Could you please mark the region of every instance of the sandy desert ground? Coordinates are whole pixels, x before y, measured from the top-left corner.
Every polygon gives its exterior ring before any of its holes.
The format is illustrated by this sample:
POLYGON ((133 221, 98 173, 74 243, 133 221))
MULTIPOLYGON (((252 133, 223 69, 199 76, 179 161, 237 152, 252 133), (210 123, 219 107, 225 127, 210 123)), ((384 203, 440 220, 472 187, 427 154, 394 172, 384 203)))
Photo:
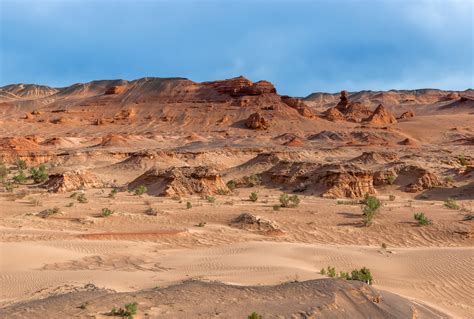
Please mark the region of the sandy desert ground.
POLYGON ((223 81, 197 83, 181 78, 166 79, 148 78, 132 81, 96 81, 58 89, 33 85, 14 85, 0 88, 0 157, 7 171, 0 192, 0 316, 7 318, 107 318, 111 309, 133 301, 139 302, 136 318, 245 318, 255 311, 267 318, 403 318, 472 318, 474 314, 474 241, 473 232, 474 194, 474 93, 431 90, 376 92, 369 91, 337 94, 315 93, 303 99, 280 96, 269 81, 253 83, 242 77, 223 81), (369 267, 374 279, 372 284, 329 278, 319 272, 330 265, 343 272, 369 267), (370 225, 365 225, 362 200, 369 193, 382 202, 370 225), (49 175, 39 182, 30 178, 30 168, 44 165, 49 175), (297 195, 300 201, 296 207, 281 207, 281 194, 297 195), (421 227, 413 216, 422 211, 432 223, 421 227), (24 160, 26 179, 15 182, 20 172, 18 160, 24 160), (249 199, 253 191, 259 196, 255 202, 249 199), (136 190, 146 185, 142 195, 136 190), (103 208, 112 213, 105 217, 103 208))

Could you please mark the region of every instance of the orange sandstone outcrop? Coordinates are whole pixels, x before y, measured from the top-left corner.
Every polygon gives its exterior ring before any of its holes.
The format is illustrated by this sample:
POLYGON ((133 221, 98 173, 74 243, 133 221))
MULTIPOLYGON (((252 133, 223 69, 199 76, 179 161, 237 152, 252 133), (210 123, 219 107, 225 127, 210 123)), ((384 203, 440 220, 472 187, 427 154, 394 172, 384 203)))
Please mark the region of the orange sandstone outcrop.
POLYGON ((41 186, 47 189, 51 192, 67 192, 91 188, 100 188, 106 186, 104 182, 100 180, 97 176, 92 173, 88 171, 70 171, 65 173, 49 175, 49 179, 41 186))
POLYGON ((250 115, 245 122, 246 127, 252 129, 260 129, 264 130, 268 129, 269 125, 268 121, 259 113, 257 112, 250 115))
POLYGON ((389 111, 381 104, 380 104, 372 114, 368 117, 366 121, 371 124, 378 125, 388 124, 392 124, 397 123, 397 121, 394 115, 389 111))

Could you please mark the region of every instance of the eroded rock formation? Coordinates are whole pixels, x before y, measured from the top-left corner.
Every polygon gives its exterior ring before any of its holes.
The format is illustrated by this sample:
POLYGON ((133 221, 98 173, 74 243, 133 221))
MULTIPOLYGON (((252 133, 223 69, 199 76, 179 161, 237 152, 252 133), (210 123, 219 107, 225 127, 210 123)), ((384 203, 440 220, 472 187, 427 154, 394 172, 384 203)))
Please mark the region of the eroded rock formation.
POLYGON ((257 112, 250 115, 245 122, 246 127, 252 129, 260 129, 264 130, 268 129, 269 125, 268 121, 259 113, 257 112))
POLYGON ((88 171, 83 171, 80 170, 76 171, 71 171, 59 174, 54 174, 49 176, 49 179, 41 186, 47 189, 51 192, 67 192, 85 189, 94 188, 100 188, 106 186, 104 182, 100 180, 97 176, 92 173, 88 171))
POLYGON ((168 169, 163 169, 153 168, 147 171, 129 184, 128 188, 132 190, 142 185, 148 188, 147 194, 159 196, 190 195, 194 194, 207 195, 211 195, 220 192, 227 192, 229 191, 226 185, 222 180, 218 171, 212 168, 205 166, 198 166, 196 167, 172 167, 168 169))

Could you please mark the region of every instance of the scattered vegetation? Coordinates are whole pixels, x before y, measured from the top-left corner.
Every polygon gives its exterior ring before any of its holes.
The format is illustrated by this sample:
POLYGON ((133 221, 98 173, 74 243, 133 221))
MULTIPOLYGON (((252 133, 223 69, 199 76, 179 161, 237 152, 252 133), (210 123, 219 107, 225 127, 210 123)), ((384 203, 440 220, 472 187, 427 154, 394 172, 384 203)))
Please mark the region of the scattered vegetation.
POLYGON ((191 209, 193 207, 191 202, 188 201, 186 204, 186 208, 189 209, 191 209))
POLYGON ((245 182, 251 187, 257 186, 261 184, 261 180, 259 176, 254 174, 247 176, 244 177, 245 182))
POLYGON ((113 188, 109 194, 108 197, 114 199, 115 199, 116 194, 118 193, 118 189, 117 188, 113 188))
POLYGON ((113 214, 115 212, 113 211, 108 208, 103 208, 101 212, 101 214, 103 217, 107 217, 113 214))
POLYGON ((263 319, 263 317, 256 312, 251 312, 253 313, 249 315, 248 318, 249 319, 263 319))
POLYGON ((13 192, 14 187, 13 183, 9 182, 6 182, 2 185, 4 186, 6 191, 9 192, 13 192))
POLYGON ((210 195, 206 197, 207 201, 210 203, 215 203, 216 199, 214 196, 210 196, 210 195))
POLYGON ((281 205, 275 204, 277 205, 273 205, 273 210, 275 211, 279 211, 281 207, 281 205))
POLYGON ((394 175, 391 175, 386 178, 388 179, 386 179, 388 184, 393 185, 395 181, 398 178, 394 175))
POLYGON ((365 226, 370 226, 374 217, 379 209, 381 205, 381 204, 380 200, 375 197, 376 196, 366 195, 366 196, 362 202, 364 204, 363 211, 363 222, 365 226))
POLYGON ((460 205, 456 202, 457 201, 451 198, 449 198, 444 202, 444 206, 451 209, 458 210, 460 209, 460 205))
POLYGON ((35 183, 41 183, 46 181, 49 177, 47 170, 45 165, 41 165, 37 168, 32 167, 30 170, 31 177, 35 183))
POLYGON ((138 303, 136 302, 132 302, 134 303, 129 303, 124 305, 124 308, 112 308, 110 315, 115 316, 119 316, 123 318, 132 319, 133 319, 137 312, 138 307, 138 303))
POLYGON ((73 207, 74 206, 74 202, 71 202, 67 204, 66 207, 73 207))
POLYGON ((221 188, 218 188, 217 190, 217 194, 220 195, 228 195, 229 193, 229 191, 225 189, 221 188))
POLYGON ((43 218, 47 218, 53 215, 58 214, 60 213, 60 209, 56 207, 54 208, 47 209, 42 211, 37 214, 38 216, 43 218))
POLYGON ((445 182, 451 184, 455 182, 453 181, 455 181, 453 176, 446 176, 445 178, 445 182))
POLYGON ((16 165, 18 170, 26 170, 27 168, 27 164, 25 160, 22 160, 20 159, 16 161, 16 165))
POLYGON ((253 191, 255 192, 251 192, 250 196, 249 194, 249 198, 252 202, 256 202, 258 200, 258 196, 257 192, 253 191))
POLYGON ((147 192, 148 190, 146 186, 142 185, 139 186, 134 189, 134 194, 138 196, 140 196, 147 192))
POLYGON ((232 180, 231 180, 227 182, 226 185, 230 191, 231 191, 235 190, 236 186, 236 182, 232 180))
POLYGON ((5 164, 1 163, 3 164, 0 164, 0 180, 2 181, 7 177, 9 173, 9 169, 7 168, 5 164))
POLYGON ((396 198, 396 196, 392 194, 389 195, 389 200, 392 201, 394 201, 396 198))
POLYGON ((423 226, 432 224, 432 221, 428 218, 426 217, 424 213, 420 212, 421 213, 416 213, 414 214, 414 218, 418 223, 418 225, 423 226))
POLYGON ((76 200, 80 203, 87 203, 88 201, 88 200, 85 195, 84 193, 79 193, 78 195, 77 193, 76 200))
POLYGON ((349 274, 348 272, 340 271, 339 274, 336 271, 335 267, 327 266, 329 267, 321 269, 320 274, 322 275, 326 275, 329 277, 334 278, 338 278, 348 280, 355 280, 363 282, 368 284, 372 284, 373 280, 370 270, 365 267, 364 267, 360 269, 355 269, 349 274))
POLYGON ((282 194, 279 199, 282 207, 288 208, 289 207, 296 207, 299 205, 300 201, 299 197, 295 193, 295 195, 282 194))
POLYGON ((204 227, 206 224, 206 222, 199 222, 201 223, 197 224, 197 227, 204 227))
POLYGON ((25 175, 23 170, 20 170, 17 175, 13 176, 13 180, 17 183, 21 184, 27 181, 27 176, 25 175))
POLYGON ((387 249, 387 247, 386 243, 382 243, 381 246, 382 249, 385 250, 387 249))
POLYGON ((460 155, 458 158, 459 163, 463 166, 467 166, 469 163, 467 159, 466 159, 464 155, 460 155))

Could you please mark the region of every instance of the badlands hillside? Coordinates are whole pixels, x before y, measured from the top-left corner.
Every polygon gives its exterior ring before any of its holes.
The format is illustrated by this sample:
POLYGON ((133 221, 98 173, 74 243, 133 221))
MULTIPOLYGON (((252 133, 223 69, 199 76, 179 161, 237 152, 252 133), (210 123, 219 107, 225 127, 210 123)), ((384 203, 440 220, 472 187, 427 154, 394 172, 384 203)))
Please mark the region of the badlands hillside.
POLYGON ((474 282, 471 275, 474 264, 474 91, 408 90, 314 93, 304 98, 281 96, 272 83, 241 78, 199 83, 183 78, 144 78, 136 80, 102 80, 59 88, 30 84, 11 84, 0 89, 0 318, 117 318, 136 306, 135 318, 246 318, 255 312, 254 318, 351 318, 472 318, 474 314, 474 282))

